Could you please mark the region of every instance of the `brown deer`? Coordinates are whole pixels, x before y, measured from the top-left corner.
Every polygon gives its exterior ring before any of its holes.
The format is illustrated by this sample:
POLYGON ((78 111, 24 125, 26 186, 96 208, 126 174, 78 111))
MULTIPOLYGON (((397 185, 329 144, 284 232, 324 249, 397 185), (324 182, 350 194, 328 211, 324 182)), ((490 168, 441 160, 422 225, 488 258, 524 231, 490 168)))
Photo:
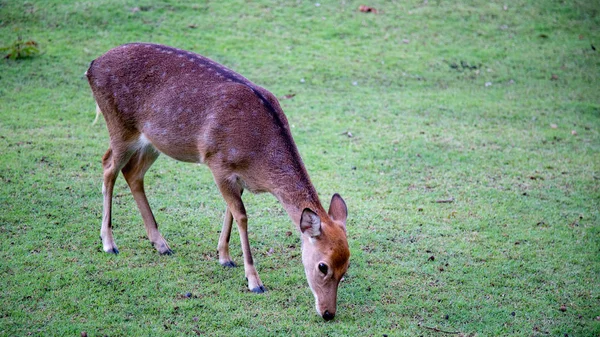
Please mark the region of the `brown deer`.
POLYGON ((322 206, 295 145, 287 120, 276 98, 268 91, 229 69, 201 55, 161 45, 142 43, 133 43, 116 47, 92 62, 86 74, 99 111, 104 116, 110 137, 110 145, 102 160, 104 173, 103 190, 104 200, 101 236, 104 252, 118 253, 112 234, 111 215, 113 187, 119 171, 123 173, 142 216, 149 239, 160 254, 171 254, 171 249, 159 231, 144 191, 143 179, 146 172, 161 153, 183 162, 202 163, 208 166, 227 205, 222 229, 218 243, 219 262, 224 266, 235 267, 229 252, 229 241, 233 219, 237 224, 240 236, 248 287, 252 292, 261 293, 266 290, 254 266, 247 231, 247 216, 241 196, 244 188, 254 193, 270 192, 278 199, 301 232, 302 246, 302 258, 308 282, 315 298, 317 312, 326 320, 334 319, 338 284, 348 268, 350 254, 346 233, 347 206, 338 194, 333 195, 328 212, 322 206))

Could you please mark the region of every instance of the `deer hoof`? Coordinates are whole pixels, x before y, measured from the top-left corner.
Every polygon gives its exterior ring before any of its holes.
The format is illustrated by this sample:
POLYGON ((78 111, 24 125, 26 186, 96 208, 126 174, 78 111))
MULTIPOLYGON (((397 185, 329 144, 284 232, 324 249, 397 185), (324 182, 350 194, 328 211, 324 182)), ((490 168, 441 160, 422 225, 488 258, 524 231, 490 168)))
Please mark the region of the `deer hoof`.
POLYGON ((221 263, 222 266, 231 268, 236 267, 236 264, 232 261, 229 261, 221 263))
POLYGON ((150 242, 151 245, 158 251, 160 255, 171 255, 174 253, 173 252, 170 248, 166 243, 167 242, 157 242, 159 243, 154 242, 150 242))
POLYGON ((117 248, 115 247, 114 247, 110 249, 106 251, 106 252, 110 254, 115 254, 116 256, 119 252, 117 248))
POLYGON ((162 255, 173 255, 173 251, 169 248, 164 251, 159 251, 159 254, 162 255))
POLYGON ((258 293, 257 294, 266 292, 268 290, 262 285, 261 285, 257 287, 250 290, 254 293, 258 293))

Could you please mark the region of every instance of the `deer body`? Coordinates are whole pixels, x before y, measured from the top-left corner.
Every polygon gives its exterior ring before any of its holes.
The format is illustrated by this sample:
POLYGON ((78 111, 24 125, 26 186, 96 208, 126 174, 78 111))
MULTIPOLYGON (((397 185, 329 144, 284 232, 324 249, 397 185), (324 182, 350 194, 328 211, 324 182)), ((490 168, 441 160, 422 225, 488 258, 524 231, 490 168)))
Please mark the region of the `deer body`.
POLYGON ((119 171, 123 173, 141 213, 150 240, 160 254, 170 254, 171 250, 159 230, 145 195, 143 180, 144 174, 161 153, 180 161, 207 164, 227 205, 218 245, 219 261, 223 266, 234 266, 229 253, 229 240, 233 219, 237 224, 240 235, 248 287, 252 292, 263 292, 265 289, 254 266, 247 234, 247 216, 241 197, 244 189, 254 192, 270 192, 280 201, 292 220, 302 232, 302 258, 307 278, 316 300, 316 310, 326 320, 334 318, 336 310, 337 287, 348 266, 349 254, 345 226, 347 210, 343 200, 337 193, 333 196, 328 213, 324 210, 303 164, 292 137, 287 120, 276 98, 269 92, 236 73, 209 59, 193 53, 161 45, 138 43, 116 47, 92 62, 86 74, 99 110, 105 118, 110 137, 110 146, 103 158, 104 178, 103 188, 104 206, 101 234, 104 251, 118 253, 112 234, 111 215, 113 187, 119 171))

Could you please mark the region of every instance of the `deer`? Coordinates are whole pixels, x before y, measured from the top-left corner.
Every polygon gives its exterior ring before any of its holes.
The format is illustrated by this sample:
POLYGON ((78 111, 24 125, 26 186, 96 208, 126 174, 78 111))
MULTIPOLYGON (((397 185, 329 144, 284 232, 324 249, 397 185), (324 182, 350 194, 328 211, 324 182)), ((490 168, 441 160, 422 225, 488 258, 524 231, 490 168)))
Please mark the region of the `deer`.
POLYGON ((150 242, 160 254, 173 254, 171 249, 159 230, 144 190, 144 175, 161 153, 181 162, 202 164, 208 167, 226 204, 226 208, 217 248, 219 263, 226 267, 236 267, 228 250, 233 221, 237 224, 243 256, 244 269, 249 291, 262 294, 266 290, 254 265, 248 235, 248 220, 242 197, 244 189, 254 193, 270 192, 281 204, 300 232, 302 260, 308 284, 314 296, 316 311, 326 321, 335 318, 338 287, 348 268, 350 255, 346 226, 348 211, 345 201, 337 193, 332 196, 328 212, 322 205, 307 172, 292 136, 289 124, 276 97, 271 93, 230 69, 208 58, 192 52, 158 44, 144 43, 131 43, 115 47, 93 61, 85 73, 96 103, 96 112, 104 116, 109 136, 109 147, 102 158, 103 176, 103 209, 100 236, 104 252, 119 254, 113 237, 111 213, 113 190, 119 171, 123 174, 139 210, 150 242))

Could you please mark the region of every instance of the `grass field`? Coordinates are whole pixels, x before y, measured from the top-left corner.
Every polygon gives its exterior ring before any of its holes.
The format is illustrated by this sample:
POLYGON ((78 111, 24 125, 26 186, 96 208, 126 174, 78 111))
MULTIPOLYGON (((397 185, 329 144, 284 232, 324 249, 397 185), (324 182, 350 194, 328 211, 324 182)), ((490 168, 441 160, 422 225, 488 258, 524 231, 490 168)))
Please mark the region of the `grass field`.
MULTIPOLYGON (((600 336, 600 51, 600 3, 593 1, 422 1, 226 1, 22 1, 0 0, 0 46, 12 45, 20 37, 38 42, 41 54, 28 58, 0 62, 0 336, 174 336, 190 335, 215 336, 444 336, 449 332, 465 336, 600 336), (113 212, 114 232, 120 255, 103 254, 99 237, 102 208, 102 156, 108 147, 108 134, 103 120, 94 125, 94 101, 83 74, 91 61, 116 45, 134 41, 161 43, 198 52, 232 68, 279 97, 308 170, 325 204, 336 191, 348 202, 351 266, 338 294, 338 312, 334 321, 325 322, 317 315, 301 264, 299 233, 271 195, 243 195, 249 215, 250 240, 259 274, 269 291, 259 296, 247 291, 243 268, 221 268, 215 251, 225 207, 208 169, 161 157, 146 176, 147 193, 162 232, 176 254, 162 257, 147 242, 141 218, 122 176, 117 180, 113 212), (361 3, 378 9, 377 13, 359 12, 361 3)), ((235 262, 243 262, 236 228, 230 244, 235 262)))

